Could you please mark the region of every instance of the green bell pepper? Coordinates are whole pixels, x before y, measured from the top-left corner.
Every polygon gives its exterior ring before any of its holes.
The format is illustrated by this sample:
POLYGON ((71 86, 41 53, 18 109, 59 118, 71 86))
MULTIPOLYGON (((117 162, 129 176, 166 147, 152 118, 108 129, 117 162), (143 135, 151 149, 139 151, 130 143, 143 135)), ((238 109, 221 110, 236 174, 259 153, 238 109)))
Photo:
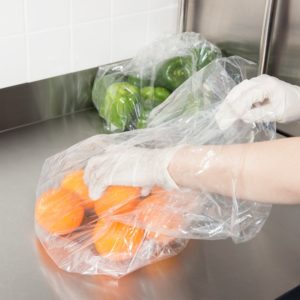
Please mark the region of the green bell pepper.
POLYGON ((207 47, 202 47, 199 49, 195 49, 195 51, 197 59, 197 70, 199 70, 206 66, 208 64, 215 59, 222 56, 220 50, 216 49, 212 49, 207 47))
POLYGON ((137 110, 136 105, 138 105, 140 97, 139 89, 135 86, 127 82, 115 82, 109 86, 107 90, 103 101, 99 111, 100 116, 105 119, 108 124, 114 128, 112 129, 125 130, 129 126, 134 116, 134 112, 137 110))
POLYGON ((155 85, 158 86, 163 87, 169 90, 169 91, 173 91, 191 76, 193 72, 192 56, 179 56, 171 58, 165 61, 159 66, 156 74, 156 78, 155 85))
POLYGON ((109 73, 101 77, 96 77, 93 84, 92 95, 92 100, 94 104, 98 111, 99 111, 101 106, 102 106, 103 99, 105 98, 106 92, 109 86, 114 83, 123 81, 124 77, 122 74, 118 73, 109 73))
POLYGON ((154 87, 149 86, 142 88, 140 92, 141 96, 142 102, 143 107, 147 109, 151 109, 163 102, 170 94, 170 93, 167 89, 160 87, 154 87))
POLYGON ((190 54, 185 56, 179 56, 171 58, 165 61, 159 65, 157 70, 156 77, 155 85, 163 87, 167 89, 172 92, 191 76, 194 72, 199 70, 218 57, 221 57, 221 53, 220 50, 204 46, 205 47, 191 49, 190 54))
POLYGON ((127 76, 127 80, 126 81, 133 85, 134 85, 139 88, 143 88, 143 87, 151 85, 150 84, 150 80, 145 78, 143 78, 138 74, 132 75, 132 74, 127 76))

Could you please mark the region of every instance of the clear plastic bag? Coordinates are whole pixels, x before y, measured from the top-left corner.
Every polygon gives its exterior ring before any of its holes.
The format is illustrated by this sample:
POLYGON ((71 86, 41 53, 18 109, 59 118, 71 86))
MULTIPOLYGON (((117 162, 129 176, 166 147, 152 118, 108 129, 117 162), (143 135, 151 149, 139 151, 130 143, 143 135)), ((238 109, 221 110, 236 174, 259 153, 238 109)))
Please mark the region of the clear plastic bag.
POLYGON ((130 61, 108 67, 100 67, 97 74, 93 87, 92 96, 93 102, 98 111, 100 116, 106 121, 106 126, 109 131, 121 131, 146 127, 147 123, 147 118, 152 109, 167 99, 171 93, 193 74, 205 66, 214 59, 221 56, 221 51, 215 46, 196 33, 187 32, 180 34, 174 35, 158 40, 140 51, 135 58, 130 61))
MULTIPOLYGON (((218 58, 195 74, 173 92, 169 98, 150 113, 148 128, 121 133, 94 136, 75 145, 47 159, 43 167, 37 190, 36 217, 36 233, 48 253, 58 266, 66 271, 84 274, 103 274, 117 277, 125 275, 143 266, 177 254, 185 247, 189 239, 222 239, 231 238, 235 242, 243 242, 252 238, 259 232, 268 216, 271 206, 263 204, 191 189, 163 190, 158 187, 152 187, 149 194, 145 196, 143 188, 128 186, 109 186, 101 197, 93 202, 89 197, 88 188, 84 180, 85 167, 90 159, 113 151, 118 147, 124 150, 134 147, 153 149, 161 149, 189 144, 193 146, 247 143, 275 138, 274 124, 249 124, 237 122, 225 131, 220 130, 215 120, 215 112, 230 90, 238 83, 247 77, 247 70, 253 64, 239 57, 218 58)), ((233 191, 239 175, 233 173, 231 182, 233 191)))

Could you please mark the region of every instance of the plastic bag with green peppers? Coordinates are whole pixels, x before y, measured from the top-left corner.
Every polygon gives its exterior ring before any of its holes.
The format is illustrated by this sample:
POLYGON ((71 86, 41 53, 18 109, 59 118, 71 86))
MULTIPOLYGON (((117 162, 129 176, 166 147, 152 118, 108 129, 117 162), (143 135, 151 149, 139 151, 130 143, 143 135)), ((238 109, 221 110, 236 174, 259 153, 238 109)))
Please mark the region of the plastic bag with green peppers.
POLYGON ((175 90, 193 74, 208 64, 216 58, 221 57, 221 51, 216 46, 204 39, 201 35, 196 33, 187 32, 179 34, 168 36, 151 44, 143 49, 131 60, 108 67, 100 67, 94 82, 92 96, 93 102, 98 111, 100 116, 105 120, 107 129, 112 132, 129 130, 146 127, 148 116, 153 109, 164 102, 174 90, 175 90))

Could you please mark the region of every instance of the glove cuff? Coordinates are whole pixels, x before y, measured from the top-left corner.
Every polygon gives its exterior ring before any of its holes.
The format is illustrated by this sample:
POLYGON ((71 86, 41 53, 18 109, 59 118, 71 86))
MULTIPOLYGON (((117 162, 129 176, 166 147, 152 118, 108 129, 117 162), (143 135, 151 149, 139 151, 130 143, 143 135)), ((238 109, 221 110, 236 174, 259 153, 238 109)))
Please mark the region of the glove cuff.
POLYGON ((168 169, 170 163, 173 158, 177 152, 178 151, 186 145, 180 145, 175 147, 162 149, 158 149, 159 153, 157 154, 159 155, 162 162, 160 170, 160 174, 157 174, 157 185, 158 185, 170 190, 175 189, 179 189, 178 185, 176 183, 171 176, 168 169))

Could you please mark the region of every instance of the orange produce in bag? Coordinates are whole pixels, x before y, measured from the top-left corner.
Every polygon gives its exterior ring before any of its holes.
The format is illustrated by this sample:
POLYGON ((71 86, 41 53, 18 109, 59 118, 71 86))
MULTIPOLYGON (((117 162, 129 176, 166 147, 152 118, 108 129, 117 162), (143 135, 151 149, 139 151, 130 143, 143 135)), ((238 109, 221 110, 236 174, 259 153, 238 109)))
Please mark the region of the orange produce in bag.
POLYGON ((106 213, 110 210, 112 210, 112 213, 117 214, 128 212, 134 209, 140 202, 141 188, 137 187, 127 186, 109 186, 102 195, 99 200, 95 201, 95 211, 98 216, 106 213))
POLYGON ((93 209, 94 207, 94 201, 89 197, 88 188, 84 181, 83 177, 84 173, 83 170, 77 170, 79 171, 74 171, 67 175, 63 180, 61 184, 62 187, 78 195, 78 196, 81 200, 83 205, 86 209, 93 209))
POLYGON ((35 212, 35 216, 38 223, 42 228, 50 233, 62 235, 70 233, 79 227, 83 220, 84 216, 84 209, 82 205, 81 201, 76 194, 72 193, 67 190, 60 188, 62 189, 50 190, 42 194, 37 202, 35 212))
POLYGON ((166 232, 179 229, 183 222, 183 220, 178 211, 171 211, 169 208, 167 212, 165 207, 169 205, 169 198, 172 194, 169 192, 157 187, 154 187, 151 192, 149 196, 144 198, 139 204, 137 208, 138 223, 144 228, 150 231, 148 236, 155 239, 162 244, 166 244, 172 241, 175 238, 159 232, 166 232), (151 232, 151 228, 156 230, 151 232))
POLYGON ((94 244, 97 251, 100 255, 106 258, 117 261, 127 259, 133 258, 136 252, 141 245, 145 234, 145 230, 128 225, 117 222, 112 222, 105 219, 100 219, 97 223, 94 229, 93 236, 94 244))

